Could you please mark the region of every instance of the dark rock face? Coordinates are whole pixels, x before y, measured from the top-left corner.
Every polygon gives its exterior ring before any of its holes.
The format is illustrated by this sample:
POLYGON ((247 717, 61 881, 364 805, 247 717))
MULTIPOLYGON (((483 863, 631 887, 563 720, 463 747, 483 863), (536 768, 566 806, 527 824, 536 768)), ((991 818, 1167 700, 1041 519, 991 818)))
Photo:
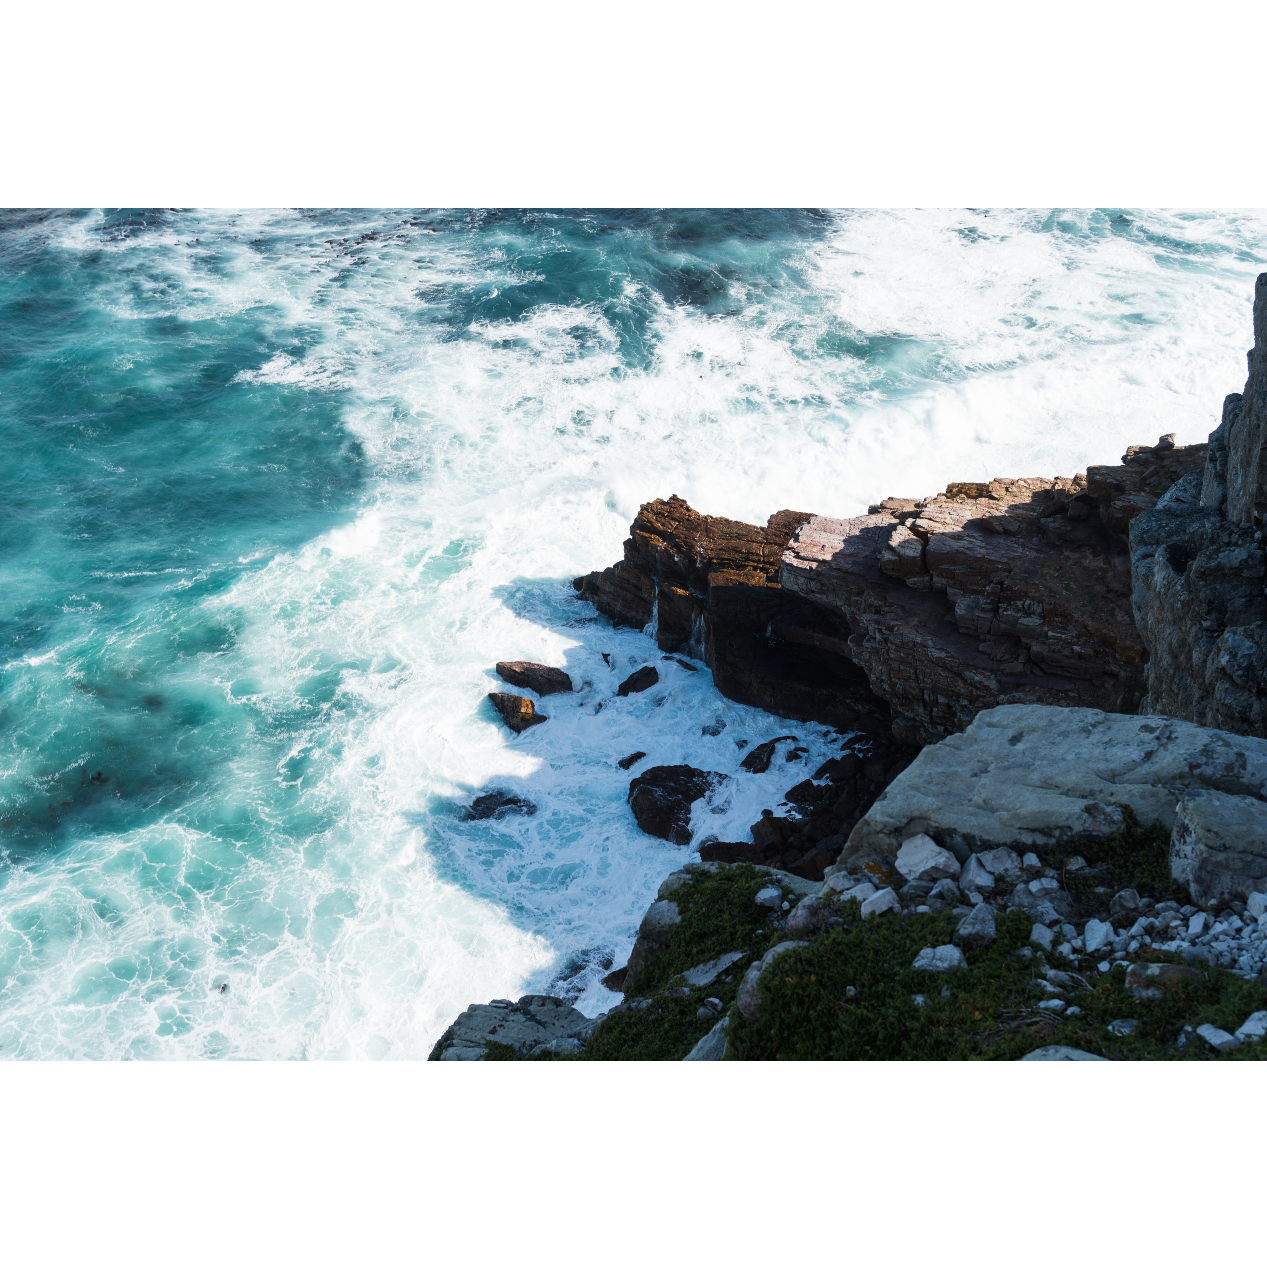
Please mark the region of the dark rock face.
POLYGON ((536 713, 534 703, 525 697, 503 693, 488 693, 488 698, 510 728, 517 733, 548 720, 547 716, 536 713))
POLYGON ((526 799, 501 791, 493 791, 477 798, 473 801, 466 814, 467 820, 481 820, 491 818, 501 818, 512 814, 530 816, 537 812, 537 806, 526 799))
POLYGON ((541 696, 559 692, 570 692, 574 689, 569 675, 561 669, 528 662, 497 662, 496 671, 503 680, 515 686, 532 690, 541 696))
POLYGON ((1102 510, 1126 513, 1117 503, 1151 471, 1147 488, 1165 492, 1164 481, 1199 464, 1205 447, 1171 448, 1155 463, 1144 450, 1131 450, 1123 468, 1095 468, 1103 505, 1088 488, 1088 479, 999 479, 987 484, 952 484, 936 498, 908 505, 896 499, 871 509, 876 513, 848 520, 811 519, 796 529, 779 572, 784 586, 835 612, 849 629, 848 651, 892 709, 892 735, 908 743, 929 743, 963 729, 981 709, 1011 702, 1090 706, 1109 711, 1133 711, 1143 693, 1144 647, 1131 616, 1129 554, 1125 540, 1102 520, 1102 510))
POLYGON ((642 831, 680 845, 690 844, 690 823, 691 805, 727 778, 723 773, 702 771, 686 765, 654 767, 632 780, 627 799, 642 831))
POLYGON ((622 759, 616 764, 623 770, 627 770, 647 755, 645 752, 638 751, 622 759))
POLYGON ((763 527, 702 515, 677 496, 644 504, 632 526, 622 563, 575 580, 574 587, 616 623, 642 628, 653 622, 657 644, 665 652, 685 652, 705 661, 713 671, 715 684, 727 697, 786 717, 857 729, 887 729, 888 710, 850 658, 847 642, 850 631, 828 613, 784 590, 778 577, 782 552, 795 526, 811 517, 804 512, 780 511, 763 527))
POLYGON ((1147 693, 1140 710, 1166 714, 1238 734, 1267 737, 1267 560, 1262 539, 1267 506, 1267 273, 1257 279, 1254 307, 1254 347, 1249 354, 1249 376, 1243 393, 1226 397, 1221 425, 1211 434, 1203 472, 1185 479, 1130 524, 1134 615, 1148 650, 1147 693))
POLYGON ((623 697, 649 689, 659 682, 659 672, 654 666, 643 666, 632 674, 621 683, 617 690, 617 696, 623 697))

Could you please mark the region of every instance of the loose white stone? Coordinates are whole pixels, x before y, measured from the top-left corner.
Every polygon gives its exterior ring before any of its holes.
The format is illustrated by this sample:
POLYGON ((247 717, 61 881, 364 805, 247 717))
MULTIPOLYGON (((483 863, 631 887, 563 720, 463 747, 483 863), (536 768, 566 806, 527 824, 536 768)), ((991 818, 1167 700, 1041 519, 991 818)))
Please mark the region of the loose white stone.
POLYGON ((1106 1061, 1107 1058, 1099 1056, 1066 1046, 1060 1045, 1053 1045, 1037 1049, 1020 1059, 1024 1061, 1106 1061))
POLYGON ((966 960, 961 950, 955 945, 945 945, 940 947, 932 948, 927 947, 920 951, 912 965, 913 969, 945 973, 956 971, 967 966, 966 960))
POLYGON ((896 868, 908 881, 952 879, 960 873, 960 864, 952 853, 938 845, 929 836, 922 834, 907 839, 898 851, 895 863, 896 868))
POLYGON ((1116 1036, 1128 1036, 1136 1031, 1138 1025, 1138 1021, 1134 1019, 1120 1019, 1112 1022, 1107 1027, 1110 1033, 1116 1036))
POLYGON ((1201 936, 1206 932, 1209 924, 1209 918, 1204 912, 1199 912, 1192 916, 1188 924, 1188 937, 1193 938, 1201 936))
POLYGON ((1267 894, 1260 892, 1254 892, 1249 895, 1246 902, 1246 914, 1260 921, 1267 912, 1267 894))
POLYGON ((1067 1006, 1064 1000, 1056 998, 1043 1001, 1037 1005, 1039 1009, 1050 1011, 1057 1013, 1063 1012, 1067 1006))
POLYGON ((1078 855, 1076 855, 1067 860, 1064 867, 1069 871, 1076 871, 1084 869, 1087 865, 1085 859, 1078 855))
POLYGON ((1053 931, 1036 922, 1031 931, 1030 940, 1045 950, 1051 950, 1054 937, 1053 931))
POLYGON ((1221 1052, 1233 1049, 1240 1045, 1240 1040, 1232 1035, 1209 1024, 1205 1024, 1197 1027, 1196 1033, 1217 1050, 1221 1052))
POLYGON ((767 886, 758 891, 755 898, 756 904, 761 907, 773 910, 778 910, 783 902, 783 896, 781 890, 774 886, 767 886))
POLYGON ((1026 869, 1040 869, 1042 865, 1037 855, 1033 852, 1029 852, 1024 855, 1022 859, 1022 866, 1026 869))
POLYGON ((1257 1041, 1267 1035, 1267 1011, 1256 1011, 1235 1031, 1235 1037, 1243 1041, 1257 1041))
POLYGON ((959 873, 958 882, 960 888, 969 893, 984 889, 992 889, 995 883, 993 874, 986 866, 980 857, 974 854, 968 860, 959 873))
POLYGON ((1070 942, 1066 941, 1057 946, 1056 953, 1060 954, 1065 957, 1071 959, 1076 959, 1076 955, 1070 942))
POLYGON ((1090 954, 1100 952, 1111 944, 1116 935, 1110 923, 1092 919, 1086 923, 1083 936, 1085 951, 1090 954))
POLYGON ((1057 879, 1050 877, 1040 877, 1028 883, 1029 890, 1038 897, 1046 897, 1060 889, 1061 885, 1057 879))
POLYGON ((1065 1013, 1066 1018, 1081 1014, 1082 1010, 1079 1006, 1070 1006, 1065 1013))
POLYGON ((901 907, 900 899, 890 886, 865 899, 861 907, 861 917, 865 919, 890 911, 900 911, 901 907))
POLYGON ((973 855, 994 875, 1011 874, 1018 873, 1022 867, 1022 859, 1012 850, 1005 847, 1000 847, 973 855))
POLYGON ((844 891, 842 895, 846 900, 853 899, 864 902, 874 895, 877 891, 877 887, 869 882, 864 882, 844 891))

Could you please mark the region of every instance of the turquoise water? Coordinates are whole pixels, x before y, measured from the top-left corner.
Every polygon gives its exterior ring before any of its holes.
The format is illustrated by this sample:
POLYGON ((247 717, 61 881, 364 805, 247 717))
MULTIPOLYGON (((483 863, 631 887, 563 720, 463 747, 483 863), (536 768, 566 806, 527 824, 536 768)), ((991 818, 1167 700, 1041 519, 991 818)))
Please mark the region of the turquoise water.
MULTIPOLYGON (((639 501, 676 492, 704 510, 756 521, 785 506, 843 516, 886 494, 925 495, 954 478, 1071 473, 1169 431, 1197 442, 1215 425, 1223 394, 1242 386, 1253 280, 1267 256, 1267 219, 1242 213, 249 212, 11 213, 0 223, 0 423, 5 438, 0 753, 0 1055, 11 1057, 419 1057, 467 1002, 550 987, 593 1014, 613 1001, 597 979, 626 954, 640 913, 682 851, 640 835, 628 814, 617 759, 634 750, 729 772, 742 754, 732 741, 782 734, 783 723, 720 698, 708 677, 667 666, 640 632, 611 630, 571 594, 569 577, 616 560, 639 501), (482 701, 502 657, 564 663, 583 690, 545 703, 552 722, 512 739, 482 701), (533 816, 465 822, 462 807, 489 787, 517 791, 539 807, 533 816), (661 689, 615 701, 630 664, 660 664, 661 689), (698 735, 701 715, 728 723, 719 736, 698 735)), ((699 834, 741 832, 790 782, 776 770, 699 814, 699 834)))

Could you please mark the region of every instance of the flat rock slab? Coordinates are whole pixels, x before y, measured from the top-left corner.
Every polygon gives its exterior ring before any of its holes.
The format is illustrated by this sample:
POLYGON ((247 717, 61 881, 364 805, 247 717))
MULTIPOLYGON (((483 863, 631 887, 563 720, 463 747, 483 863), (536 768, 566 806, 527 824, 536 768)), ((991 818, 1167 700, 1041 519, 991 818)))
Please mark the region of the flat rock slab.
POLYGON ((510 1045, 521 1060, 547 1047, 563 1055, 578 1050, 598 1024, 555 996, 524 995, 517 1003, 501 1000, 469 1006, 439 1039, 430 1056, 441 1061, 481 1060, 485 1058, 488 1042, 510 1045))
POLYGON ((728 968, 744 956, 746 952, 736 951, 727 953, 706 963, 697 966, 683 974, 686 982, 693 987, 703 987, 709 985, 725 972, 728 968))
POLYGON ((562 692, 571 692, 574 688, 569 675, 561 669, 535 663, 517 662, 497 662, 496 671, 501 678, 512 685, 532 690, 541 696, 562 692))
POLYGON ((652 767, 634 779, 629 786, 628 801, 640 828, 649 834, 683 846, 690 843, 690 827, 691 805, 728 778, 725 774, 700 770, 686 765, 652 767))
POLYGON ((1019 1059, 1023 1061, 1106 1061, 1107 1058, 1070 1047, 1061 1045, 1052 1045, 1040 1048, 1019 1059))
POLYGON ((924 833, 965 863, 971 854, 1007 847, 1049 855, 1062 854, 1080 843, 1106 842, 1125 825, 1124 807, 1132 808, 1142 825, 1158 820, 1174 830, 1180 800, 1196 792, 1267 800, 1267 740, 1212 730, 1173 718, 1106 713, 1092 709, 1012 704, 982 711, 966 730, 925 748, 852 830, 839 864, 851 868, 871 860, 893 864, 903 841, 924 833))
POLYGON ((525 697, 506 693, 492 692, 487 697, 512 731, 519 733, 548 720, 547 716, 536 713, 534 703, 525 697))

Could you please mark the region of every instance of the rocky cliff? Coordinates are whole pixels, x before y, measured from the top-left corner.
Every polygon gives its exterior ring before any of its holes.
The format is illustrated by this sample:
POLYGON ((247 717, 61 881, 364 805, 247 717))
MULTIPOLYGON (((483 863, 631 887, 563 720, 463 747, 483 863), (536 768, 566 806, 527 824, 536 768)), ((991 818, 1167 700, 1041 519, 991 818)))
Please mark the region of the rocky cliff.
POLYGON ((1201 472, 1187 476, 1152 508, 1140 514, 1130 526, 1134 616, 1149 655, 1143 710, 1171 715, 1244 735, 1267 736, 1267 598, 1263 592, 1267 566, 1262 529, 1267 509, 1267 273, 1257 279, 1254 307, 1254 346, 1248 355, 1248 378, 1243 393, 1226 397, 1221 424, 1210 437, 1208 457, 1201 472))

